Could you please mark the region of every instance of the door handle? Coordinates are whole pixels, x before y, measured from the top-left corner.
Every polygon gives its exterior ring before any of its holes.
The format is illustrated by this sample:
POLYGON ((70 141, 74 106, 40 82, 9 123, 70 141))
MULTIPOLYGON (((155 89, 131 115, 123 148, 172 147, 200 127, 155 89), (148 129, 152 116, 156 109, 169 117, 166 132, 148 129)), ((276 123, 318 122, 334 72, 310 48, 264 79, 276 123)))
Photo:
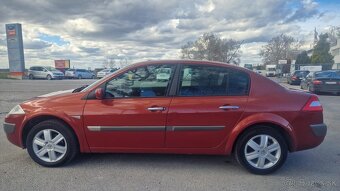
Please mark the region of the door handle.
POLYGON ((221 106, 220 105, 219 109, 226 110, 235 110, 239 109, 239 106, 238 106, 225 105, 221 106))
POLYGON ((163 107, 150 107, 146 109, 149 111, 163 111, 167 108, 163 107))

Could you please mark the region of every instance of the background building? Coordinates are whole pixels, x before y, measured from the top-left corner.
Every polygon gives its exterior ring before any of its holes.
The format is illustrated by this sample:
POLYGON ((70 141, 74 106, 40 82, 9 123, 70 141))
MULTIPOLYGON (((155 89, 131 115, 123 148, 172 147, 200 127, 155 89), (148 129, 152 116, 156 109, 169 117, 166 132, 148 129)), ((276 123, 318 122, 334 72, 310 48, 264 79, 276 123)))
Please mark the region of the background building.
POLYGON ((330 48, 331 53, 334 57, 334 63, 332 67, 332 69, 340 69, 340 38, 336 41, 335 45, 330 48))

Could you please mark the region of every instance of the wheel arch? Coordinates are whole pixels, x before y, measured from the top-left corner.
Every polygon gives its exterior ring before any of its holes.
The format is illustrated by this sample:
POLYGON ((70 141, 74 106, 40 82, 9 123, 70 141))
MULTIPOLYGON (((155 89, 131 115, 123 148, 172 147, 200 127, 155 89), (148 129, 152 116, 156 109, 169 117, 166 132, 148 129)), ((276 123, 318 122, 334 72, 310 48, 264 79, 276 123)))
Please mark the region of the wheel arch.
POLYGON ((49 120, 56 120, 62 123, 71 130, 72 134, 76 137, 77 145, 78 143, 78 147, 81 151, 80 137, 78 135, 69 123, 62 119, 58 117, 51 115, 41 115, 32 118, 27 121, 23 127, 22 132, 21 139, 23 147, 24 148, 26 148, 26 141, 28 134, 33 127, 38 124, 44 121, 49 120))
POLYGON ((294 149, 293 143, 292 139, 286 130, 285 131, 283 127, 274 123, 266 122, 262 122, 264 123, 256 123, 245 128, 242 132, 238 134, 237 138, 236 138, 232 147, 231 153, 234 153, 236 145, 240 138, 241 137, 246 133, 252 130, 257 128, 258 127, 266 127, 271 128, 279 132, 283 137, 287 145, 289 151, 292 152, 294 149))
POLYGON ((265 114, 256 114, 252 116, 250 116, 239 122, 237 126, 231 132, 226 144, 225 151, 226 154, 230 154, 234 152, 235 144, 236 146, 237 142, 242 135, 246 132, 251 130, 259 126, 265 127, 272 128, 280 133, 284 138, 290 152, 292 152, 296 150, 297 141, 292 127, 287 120, 286 120, 280 116, 279 116, 275 114, 267 113, 265 114))

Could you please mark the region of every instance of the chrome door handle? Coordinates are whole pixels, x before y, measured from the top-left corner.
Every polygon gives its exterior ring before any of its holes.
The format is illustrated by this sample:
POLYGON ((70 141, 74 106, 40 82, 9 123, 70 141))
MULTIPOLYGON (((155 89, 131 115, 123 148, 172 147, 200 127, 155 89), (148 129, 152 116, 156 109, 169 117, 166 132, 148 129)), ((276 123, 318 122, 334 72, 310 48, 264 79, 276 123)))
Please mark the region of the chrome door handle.
POLYGON ((219 109, 226 110, 235 110, 239 109, 239 106, 235 106, 225 105, 224 106, 220 106, 219 109))
POLYGON ((167 108, 163 107, 150 107, 148 108, 147 109, 147 110, 152 111, 163 111, 167 108))

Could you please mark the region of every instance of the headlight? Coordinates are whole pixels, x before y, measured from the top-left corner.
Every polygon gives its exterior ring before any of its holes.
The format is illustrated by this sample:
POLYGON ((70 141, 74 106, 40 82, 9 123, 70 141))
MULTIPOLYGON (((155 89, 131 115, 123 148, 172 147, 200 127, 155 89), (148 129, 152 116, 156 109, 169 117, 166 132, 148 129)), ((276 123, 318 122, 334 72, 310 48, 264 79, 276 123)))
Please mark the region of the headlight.
POLYGON ((25 114, 24 110, 22 109, 20 105, 16 105, 13 109, 11 109, 9 113, 8 112, 7 116, 10 115, 16 114, 19 115, 25 114))

